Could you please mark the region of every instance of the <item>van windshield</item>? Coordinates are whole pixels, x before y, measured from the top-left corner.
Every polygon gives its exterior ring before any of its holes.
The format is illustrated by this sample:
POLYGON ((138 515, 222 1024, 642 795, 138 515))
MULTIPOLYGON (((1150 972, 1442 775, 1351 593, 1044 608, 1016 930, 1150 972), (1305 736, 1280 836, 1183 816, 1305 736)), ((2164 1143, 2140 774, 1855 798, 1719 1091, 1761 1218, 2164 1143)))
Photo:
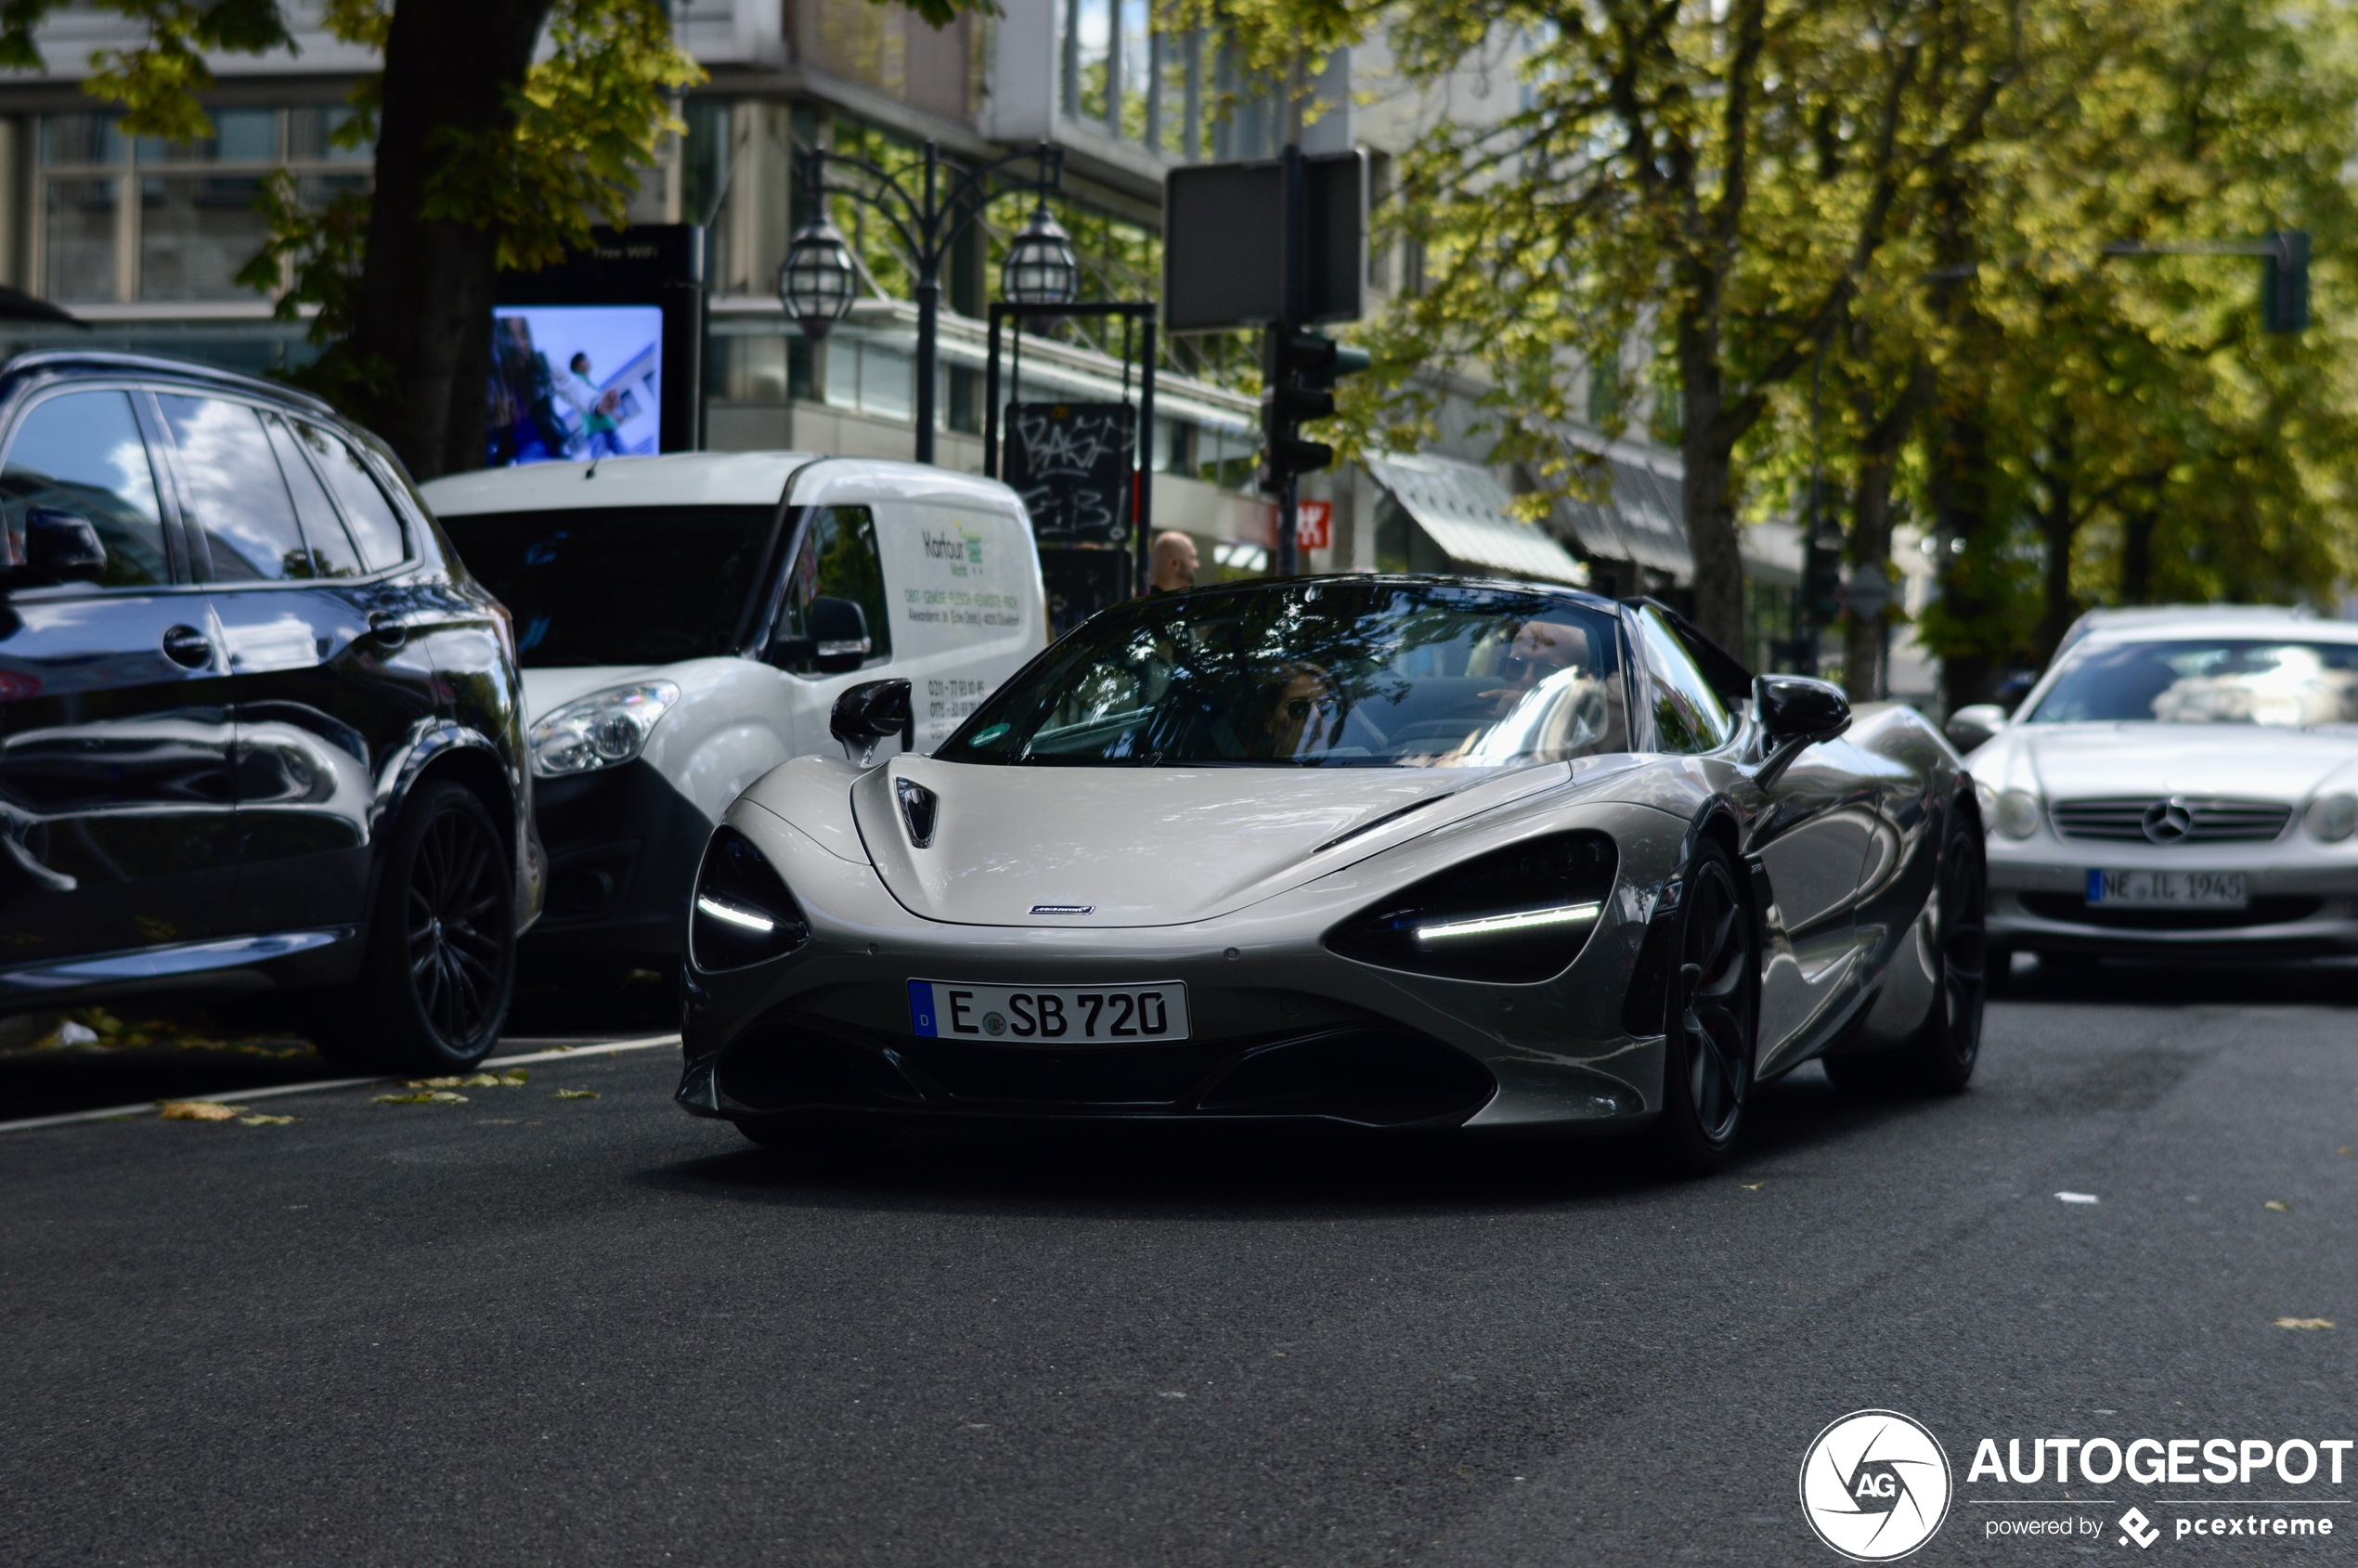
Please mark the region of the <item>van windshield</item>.
POLYGON ((662 664, 728 654, 733 650, 780 511, 774 505, 591 508, 451 516, 441 519, 466 566, 512 613, 522 665, 530 667, 662 664))

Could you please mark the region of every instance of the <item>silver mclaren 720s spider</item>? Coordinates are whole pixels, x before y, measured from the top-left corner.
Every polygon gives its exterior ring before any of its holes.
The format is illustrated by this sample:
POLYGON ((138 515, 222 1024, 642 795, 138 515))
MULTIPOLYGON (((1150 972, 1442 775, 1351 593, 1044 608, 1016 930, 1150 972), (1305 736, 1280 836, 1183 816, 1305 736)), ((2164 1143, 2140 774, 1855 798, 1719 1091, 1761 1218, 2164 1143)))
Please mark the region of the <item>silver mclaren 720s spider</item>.
POLYGON ((1284 1120, 1493 1134, 1650 1130, 1674 1162, 1707 1171, 1728 1160, 1756 1086, 1818 1057, 1840 1082, 1954 1092, 1975 1069, 1982 1015, 1983 834, 1974 785, 1948 741, 1909 707, 1860 708, 1822 681, 1752 674, 1666 606, 1516 583, 1364 576, 1256 582, 1138 598, 1089 619, 1000 687, 931 756, 908 752, 908 682, 875 681, 845 693, 831 725, 853 758, 797 758, 746 789, 710 839, 690 911, 680 1105, 771 1147, 838 1147, 923 1121, 1284 1120))

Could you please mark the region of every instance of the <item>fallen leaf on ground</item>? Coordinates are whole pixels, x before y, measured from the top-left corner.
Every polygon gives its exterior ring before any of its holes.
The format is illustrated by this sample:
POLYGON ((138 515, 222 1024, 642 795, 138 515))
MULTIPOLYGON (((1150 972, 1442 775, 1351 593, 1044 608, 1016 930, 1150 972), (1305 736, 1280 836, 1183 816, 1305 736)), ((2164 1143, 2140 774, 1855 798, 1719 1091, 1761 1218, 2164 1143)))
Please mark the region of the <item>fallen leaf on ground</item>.
POLYGON ((2271 1211, 2282 1212, 2290 1212, 2291 1206, 2283 1200, 2266 1200, 2264 1207, 2271 1211))
POLYGON ((468 1103, 466 1096, 445 1091, 425 1091, 408 1095, 384 1095, 374 1096, 374 1103, 406 1105, 438 1103, 468 1103))
POLYGON ((2358 1151, 2347 1146, 2338 1148, 2338 1153, 2343 1157, 2358 1157, 2358 1151))
POLYGON ((291 1116, 283 1115, 253 1114, 238 1118, 240 1124, 249 1126, 284 1125, 292 1123, 295 1119, 291 1116))
POLYGON ((2281 1317, 2274 1321, 2275 1326, 2284 1329, 2313 1330, 2333 1329, 2336 1326, 2332 1321, 2316 1317, 2281 1317))
POLYGON ((406 1082, 405 1087, 415 1089, 447 1089, 458 1087, 463 1082, 461 1077, 453 1075, 406 1082))
POLYGON ((2054 1195, 2058 1199, 2066 1203, 2079 1204, 2094 1204, 2100 1201, 2099 1198, 2095 1195, 2065 1191, 2059 1191, 2054 1195))
POLYGON ((1766 1181, 1758 1183, 1747 1184, 1739 1184, 1743 1190, 1752 1191, 1761 1190, 1765 1186, 1766 1181))
POLYGON ((233 1120, 245 1111, 244 1108, 202 1101, 160 1102, 159 1119, 198 1121, 217 1121, 233 1120))
POLYGON ((504 1071, 500 1076, 500 1080, 503 1083, 511 1085, 522 1085, 528 1082, 528 1072, 523 1068, 512 1068, 504 1071))
POLYGON ((476 1073, 458 1081, 458 1086, 501 1086, 501 1080, 496 1076, 488 1073, 476 1073))
POLYGON ((563 1100, 590 1099, 599 1097, 598 1092, 584 1090, 561 1090, 556 1092, 553 1097, 563 1100))

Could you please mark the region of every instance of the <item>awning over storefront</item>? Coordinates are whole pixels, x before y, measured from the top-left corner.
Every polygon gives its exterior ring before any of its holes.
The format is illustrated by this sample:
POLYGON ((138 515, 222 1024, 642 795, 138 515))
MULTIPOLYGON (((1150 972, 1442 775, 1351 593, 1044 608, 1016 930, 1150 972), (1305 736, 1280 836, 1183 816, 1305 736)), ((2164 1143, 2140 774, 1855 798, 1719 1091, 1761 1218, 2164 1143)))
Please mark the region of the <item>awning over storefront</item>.
POLYGON ((1511 515, 1509 494, 1489 471, 1476 465, 1439 457, 1386 455, 1365 460, 1369 472, 1405 509, 1422 531, 1453 561, 1520 577, 1585 584, 1587 569, 1540 525, 1511 515))
POLYGON ((1626 456, 1604 458, 1599 501, 1567 500, 1560 504, 1560 513, 1584 550, 1595 557, 1630 562, 1685 580, 1692 577, 1693 563, 1683 523, 1683 481, 1626 456))

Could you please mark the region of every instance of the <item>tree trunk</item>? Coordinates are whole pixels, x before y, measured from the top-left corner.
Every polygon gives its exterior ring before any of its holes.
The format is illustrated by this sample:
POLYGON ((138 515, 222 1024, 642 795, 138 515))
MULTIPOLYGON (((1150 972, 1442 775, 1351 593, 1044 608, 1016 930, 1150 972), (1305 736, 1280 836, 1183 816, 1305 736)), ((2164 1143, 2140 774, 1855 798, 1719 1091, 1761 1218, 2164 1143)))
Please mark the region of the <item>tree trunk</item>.
POLYGON ((2054 456, 2045 503, 2039 511, 2039 524, 2047 554, 2043 569, 2043 608, 2037 633, 2036 650, 2042 664, 2052 657, 2081 609, 2071 592, 2070 578, 2072 547, 2079 521, 2069 476, 2074 451, 2074 429, 2069 414, 2058 416, 2052 440, 2054 456))
MULTIPOLYGON (((1881 564, 1896 593, 1902 579, 1889 566, 1892 523, 1890 498, 1898 452, 1914 426, 1933 386, 1929 368, 1920 363, 1913 368, 1891 408, 1877 418, 1873 384, 1862 383, 1854 390, 1853 400, 1862 435, 1857 447, 1858 475, 1855 483, 1848 553, 1853 565, 1881 564)), ((1848 616, 1845 635, 1845 687, 1853 702, 1874 701, 1887 694, 1887 672, 1883 668, 1888 620, 1898 606, 1895 604, 1875 616, 1848 616)), ((1866 344, 1862 329, 1855 343, 1864 361, 1866 344)))
POLYGON ((367 422, 389 442, 419 480, 482 466, 485 460, 491 317, 497 272, 497 234, 487 228, 420 217, 425 185, 443 154, 428 143, 438 128, 481 132, 512 123, 507 93, 522 84, 551 0, 398 0, 387 42, 369 229, 350 347, 359 362, 381 377, 363 395, 367 422))
POLYGON ((1683 516, 1694 561, 1695 622, 1705 634, 1740 659, 1745 658, 1743 568, 1730 484, 1732 449, 1740 431, 1728 428, 1716 333, 1706 323, 1690 319, 1678 329, 1682 402, 1683 516))
POLYGON ((2125 604, 2142 604, 2150 602, 2152 574, 2152 540, 2160 517, 2156 510, 2131 512, 2124 519, 2120 578, 2120 598, 2125 604))

